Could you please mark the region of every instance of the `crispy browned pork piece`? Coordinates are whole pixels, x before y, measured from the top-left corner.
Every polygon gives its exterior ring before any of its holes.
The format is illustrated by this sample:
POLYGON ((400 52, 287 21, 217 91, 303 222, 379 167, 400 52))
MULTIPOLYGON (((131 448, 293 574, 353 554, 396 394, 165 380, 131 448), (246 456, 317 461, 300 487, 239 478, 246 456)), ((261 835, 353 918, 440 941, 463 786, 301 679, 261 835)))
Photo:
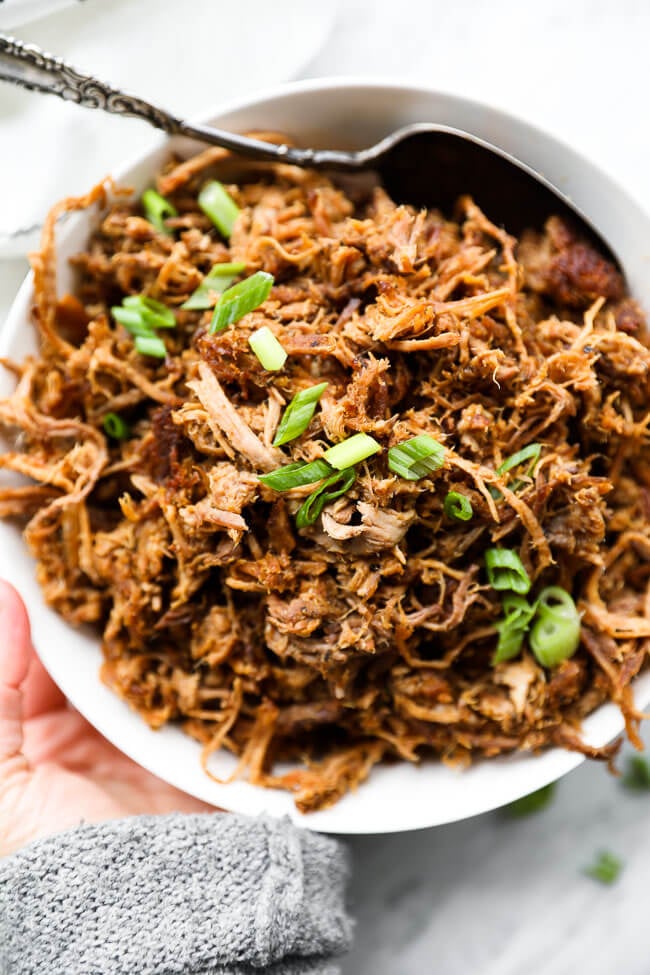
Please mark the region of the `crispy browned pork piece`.
POLYGON ((34 262, 40 354, 17 366, 17 393, 0 404, 0 423, 17 440, 0 465, 31 477, 35 485, 0 490, 0 517, 22 517, 46 598, 70 623, 94 622, 102 634, 104 680, 156 727, 173 720, 204 744, 204 757, 225 746, 253 782, 292 790, 303 811, 329 806, 366 777, 374 763, 388 757, 414 761, 430 755, 452 763, 557 744, 608 759, 614 748, 590 749, 580 741, 580 720, 606 699, 619 703, 634 741, 638 722, 629 683, 644 664, 650 635, 650 451, 648 447, 650 357, 643 318, 615 269, 557 218, 517 242, 467 198, 459 201, 456 220, 395 204, 379 186, 353 199, 321 175, 284 166, 252 167, 228 190, 241 210, 227 241, 197 205, 197 195, 224 156, 210 150, 188 163, 170 162, 158 182, 176 210, 162 232, 145 219, 140 203, 114 197, 86 250, 73 260, 80 276, 75 295, 56 300, 54 226, 59 213, 106 199, 103 186, 54 210, 34 262), (502 595, 487 583, 483 555, 494 545, 517 552, 535 591, 553 584, 571 593, 582 615, 581 643, 575 655, 552 668, 542 666, 524 643, 517 657, 493 664, 502 595), (283 465, 317 460, 328 447, 359 432, 373 436, 382 449, 358 466, 356 481, 308 526, 297 528, 295 516, 314 484, 277 492, 259 477, 283 465), (245 276, 264 270, 276 279, 267 301, 219 334, 210 334, 211 310, 181 309, 214 264, 242 261, 245 276), (109 312, 127 296, 143 293, 173 309, 177 327, 165 330, 166 359, 138 354, 133 337, 109 312), (387 449, 425 433, 444 447, 444 465, 418 480, 402 478, 387 467, 387 449), (298 392, 323 381, 328 384, 306 432, 279 448, 272 443, 284 408, 298 392), (248 339, 266 325, 289 354, 283 369, 268 372, 253 354, 248 339), (538 463, 513 480, 496 472, 505 460, 532 443, 540 445, 538 463), (451 518, 443 503, 451 490, 471 503, 470 520, 451 518), (129 426, 124 440, 106 436, 104 420, 115 413, 129 426), (286 758, 300 763, 289 775, 273 771, 286 758))

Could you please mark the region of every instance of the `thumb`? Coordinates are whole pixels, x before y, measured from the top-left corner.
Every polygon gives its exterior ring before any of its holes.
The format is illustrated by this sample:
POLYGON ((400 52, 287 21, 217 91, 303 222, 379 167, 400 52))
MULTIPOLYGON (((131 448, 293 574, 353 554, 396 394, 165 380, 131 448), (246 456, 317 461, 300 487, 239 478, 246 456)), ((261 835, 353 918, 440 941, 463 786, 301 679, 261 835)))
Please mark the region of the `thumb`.
POLYGON ((0 580, 0 769, 9 763, 24 767, 28 764, 21 751, 23 742, 22 715, 22 694, 20 687, 27 674, 31 649, 30 627, 26 609, 16 590, 7 582, 0 580))

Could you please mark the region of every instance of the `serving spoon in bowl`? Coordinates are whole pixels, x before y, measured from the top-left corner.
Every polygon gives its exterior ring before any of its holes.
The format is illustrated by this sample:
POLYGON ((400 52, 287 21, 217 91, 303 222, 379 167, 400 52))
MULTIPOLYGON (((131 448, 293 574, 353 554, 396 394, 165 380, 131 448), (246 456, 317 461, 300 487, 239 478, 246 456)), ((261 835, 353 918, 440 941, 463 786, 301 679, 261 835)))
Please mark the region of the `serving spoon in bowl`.
POLYGON ((485 211, 516 235, 528 227, 540 227, 552 213, 568 218, 578 232, 588 237, 605 255, 619 265, 614 252, 582 211, 544 176, 496 146, 472 134, 442 124, 427 122, 404 125, 368 148, 357 150, 315 149, 272 143, 208 126, 185 121, 143 99, 124 92, 78 70, 37 47, 0 34, 0 79, 39 92, 53 94, 83 106, 142 120, 168 134, 188 137, 208 144, 220 146, 246 157, 329 171, 353 173, 371 170, 378 174, 391 197, 398 202, 450 211, 460 195, 471 194, 485 211))

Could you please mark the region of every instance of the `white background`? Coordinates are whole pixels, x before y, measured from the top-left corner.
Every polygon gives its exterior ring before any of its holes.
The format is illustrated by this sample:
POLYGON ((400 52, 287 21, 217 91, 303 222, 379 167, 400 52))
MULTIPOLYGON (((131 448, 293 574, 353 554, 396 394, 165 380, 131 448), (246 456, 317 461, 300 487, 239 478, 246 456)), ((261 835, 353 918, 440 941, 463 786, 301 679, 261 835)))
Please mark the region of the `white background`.
MULTIPOLYGON (((537 816, 514 822, 495 813, 460 824, 398 837, 353 839, 352 905, 359 919, 355 951, 344 964, 345 975, 497 975, 646 975, 650 970, 650 926, 647 915, 650 868, 650 795, 630 795, 599 765, 581 767, 559 785, 555 805, 537 816), (606 889, 580 872, 601 847, 621 855, 627 864, 617 885, 606 889)), ((453 0, 453 4, 425 0, 349 0, 343 4, 337 25, 302 75, 371 74, 418 81, 487 101, 523 116, 575 145, 619 179, 646 207, 650 209, 650 118, 648 108, 650 89, 650 3, 645 0, 545 0, 545 4, 512 0, 453 0)), ((0 322, 24 269, 17 261, 0 263, 0 322)), ((20 152, 19 146, 7 146, 0 129, 2 152, 20 152)), ((114 57, 119 68, 119 44, 114 57)))

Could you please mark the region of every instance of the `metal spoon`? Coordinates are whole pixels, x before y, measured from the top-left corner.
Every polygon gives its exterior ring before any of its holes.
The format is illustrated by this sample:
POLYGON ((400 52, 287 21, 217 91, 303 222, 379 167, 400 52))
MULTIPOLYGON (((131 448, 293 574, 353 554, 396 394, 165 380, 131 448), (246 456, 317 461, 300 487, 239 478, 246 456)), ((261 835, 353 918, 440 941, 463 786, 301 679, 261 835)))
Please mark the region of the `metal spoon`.
POLYGON ((353 172, 371 169, 378 172, 388 192, 395 200, 419 206, 435 206, 448 212, 460 195, 469 193, 489 215, 517 234, 527 227, 540 227, 548 216, 554 213, 569 218, 578 231, 587 236, 611 259, 618 263, 609 245, 572 201, 539 173, 497 147, 469 133, 436 123, 418 123, 401 127, 371 147, 356 151, 302 148, 272 144, 215 128, 189 123, 150 103, 78 71, 60 59, 10 37, 0 35, 0 78, 32 90, 53 94, 86 107, 141 119, 171 135, 180 135, 223 147, 244 156, 319 169, 353 172))

